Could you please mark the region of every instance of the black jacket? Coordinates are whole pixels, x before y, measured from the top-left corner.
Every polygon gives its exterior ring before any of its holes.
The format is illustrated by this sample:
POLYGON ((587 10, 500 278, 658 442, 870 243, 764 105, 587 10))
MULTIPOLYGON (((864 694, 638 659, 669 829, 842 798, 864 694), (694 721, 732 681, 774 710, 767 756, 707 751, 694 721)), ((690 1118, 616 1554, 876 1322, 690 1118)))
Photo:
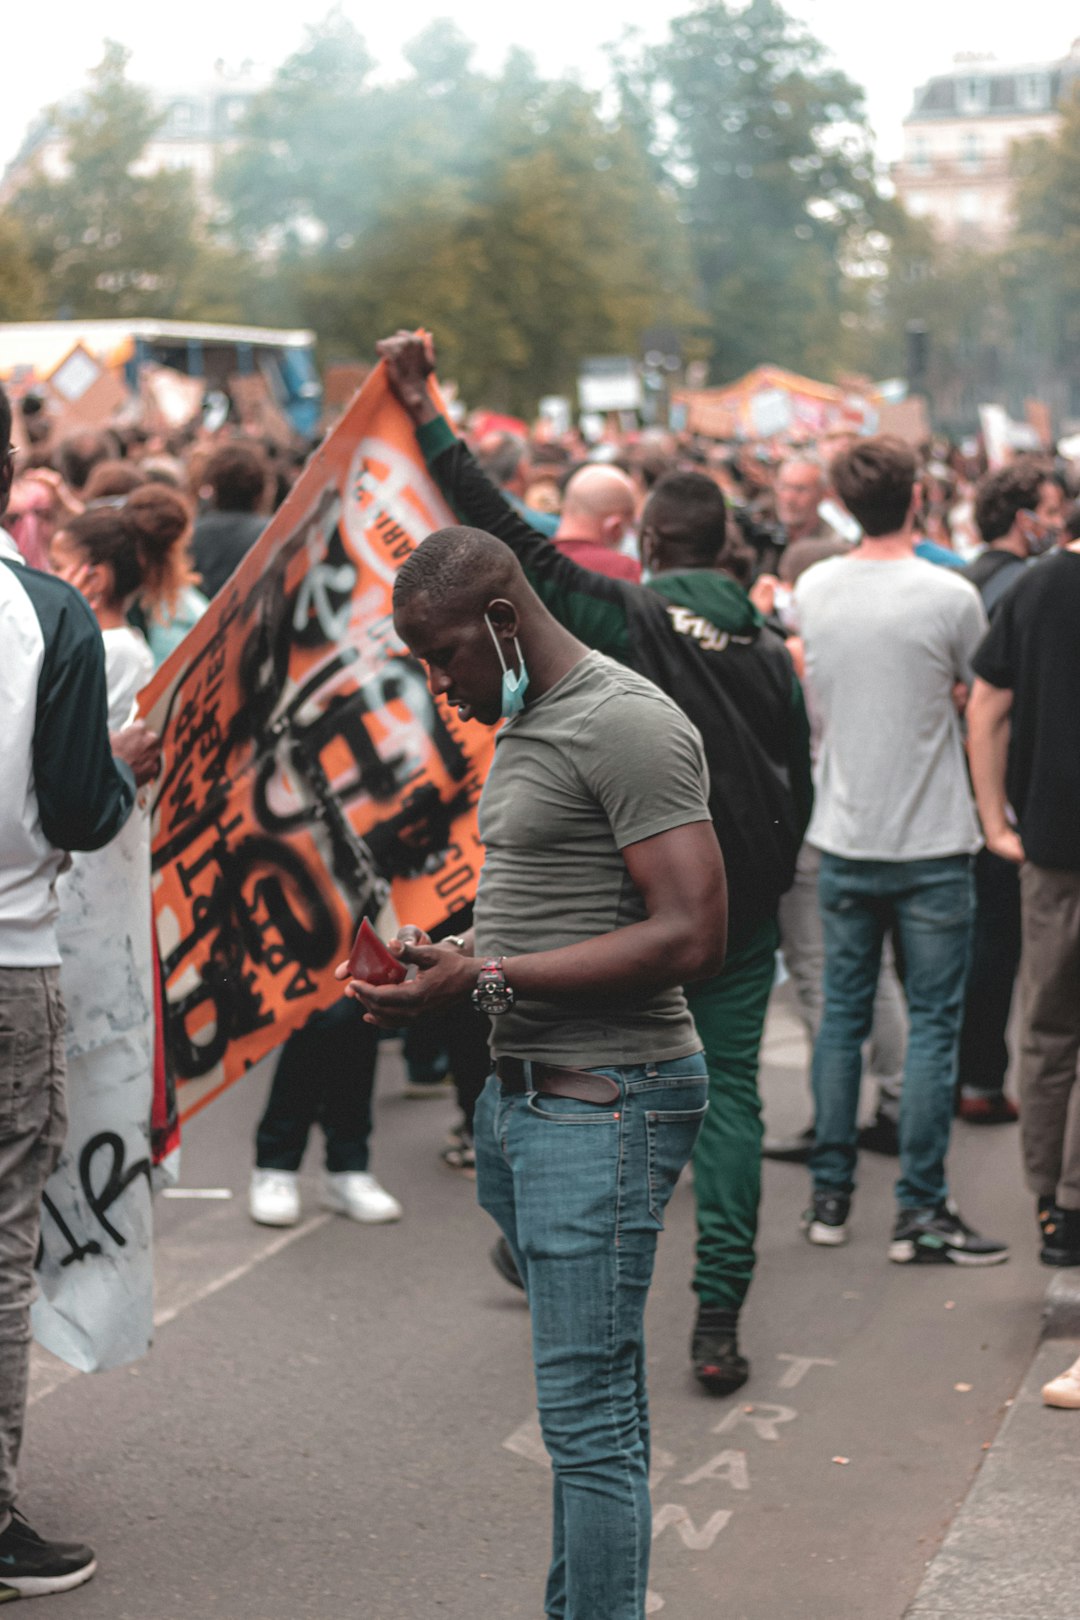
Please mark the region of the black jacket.
POLYGON ((777 902, 793 881, 795 862, 812 806, 808 724, 801 689, 784 642, 767 629, 742 588, 722 572, 706 569, 663 575, 644 587, 613 579, 579 567, 527 524, 496 489, 442 418, 418 430, 418 440, 432 472, 459 519, 502 539, 516 553, 529 580, 551 613, 580 639, 645 675, 676 701, 702 734, 710 775, 710 806, 728 874, 730 946, 737 948, 775 914, 777 902))

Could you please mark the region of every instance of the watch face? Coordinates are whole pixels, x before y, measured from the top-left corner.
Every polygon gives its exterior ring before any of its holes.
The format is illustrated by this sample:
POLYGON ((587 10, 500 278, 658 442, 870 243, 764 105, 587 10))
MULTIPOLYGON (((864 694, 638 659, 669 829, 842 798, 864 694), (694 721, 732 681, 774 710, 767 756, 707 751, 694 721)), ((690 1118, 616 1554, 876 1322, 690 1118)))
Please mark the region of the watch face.
POLYGON ((484 967, 478 977, 472 998, 477 1008, 491 1016, 496 1016, 510 1009, 514 1003, 514 992, 507 982, 500 966, 493 965, 484 967))

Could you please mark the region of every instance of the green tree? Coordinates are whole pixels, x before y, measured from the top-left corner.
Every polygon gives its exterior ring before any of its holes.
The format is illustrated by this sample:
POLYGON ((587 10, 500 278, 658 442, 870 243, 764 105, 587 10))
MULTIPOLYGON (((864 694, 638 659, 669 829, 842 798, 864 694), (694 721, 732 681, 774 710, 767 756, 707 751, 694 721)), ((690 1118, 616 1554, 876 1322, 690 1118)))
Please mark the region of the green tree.
POLYGON ((365 194, 356 182, 364 173, 367 130, 362 115, 365 87, 374 64, 359 33, 339 11, 334 11, 316 27, 309 28, 305 45, 279 67, 271 86, 254 101, 243 126, 244 142, 219 168, 217 189, 229 209, 229 237, 234 241, 286 250, 320 235, 332 241, 353 233, 365 207, 365 194))
POLYGON ((42 311, 54 316, 171 315, 181 303, 185 280, 194 272, 200 253, 200 228, 191 178, 188 173, 141 173, 138 162, 158 122, 147 95, 126 78, 127 51, 108 42, 102 62, 90 74, 90 88, 75 112, 54 111, 50 118, 66 144, 66 173, 54 180, 39 171, 16 193, 9 211, 25 232, 30 257, 40 278, 42 311))
POLYGON ((515 52, 498 79, 475 73, 471 47, 450 22, 435 22, 405 51, 411 74, 396 85, 372 84, 364 42, 333 12, 280 71, 252 113, 244 146, 224 171, 223 186, 232 211, 227 230, 253 246, 277 246, 276 285, 281 316, 315 324, 326 356, 369 354, 376 338, 400 325, 427 325, 438 337, 444 372, 456 378, 469 398, 528 412, 541 393, 571 389, 582 355, 610 350, 636 352, 644 327, 661 318, 695 321, 690 266, 675 209, 630 131, 604 122, 597 99, 571 83, 542 81, 527 56, 515 52), (325 96, 306 89, 331 41, 344 68, 325 96))
POLYGON ((40 312, 40 293, 39 280, 25 232, 18 220, 9 213, 0 217, 0 320, 15 321, 34 319, 40 312))
POLYGON ((1013 291, 1009 262, 1001 250, 975 241, 942 242, 927 221, 908 216, 898 201, 883 206, 880 234, 870 233, 862 260, 848 268, 859 294, 843 317, 845 332, 844 349, 854 368, 877 378, 906 376, 908 363, 907 332, 915 324, 926 331, 927 369, 923 381, 935 425, 957 434, 977 429, 979 404, 1000 398, 1019 380, 1011 370, 1013 291))
POLYGON ((679 186, 682 216, 689 227, 714 346, 714 370, 720 379, 730 378, 768 359, 819 375, 834 375, 844 364, 842 319, 852 293, 845 264, 859 253, 859 239, 874 227, 879 204, 861 90, 829 63, 824 47, 775 0, 753 0, 744 8, 713 0, 672 22, 669 41, 646 53, 635 73, 622 74, 636 129, 648 128, 649 150, 660 152, 679 186), (651 128, 642 116, 645 107, 652 108, 651 128))

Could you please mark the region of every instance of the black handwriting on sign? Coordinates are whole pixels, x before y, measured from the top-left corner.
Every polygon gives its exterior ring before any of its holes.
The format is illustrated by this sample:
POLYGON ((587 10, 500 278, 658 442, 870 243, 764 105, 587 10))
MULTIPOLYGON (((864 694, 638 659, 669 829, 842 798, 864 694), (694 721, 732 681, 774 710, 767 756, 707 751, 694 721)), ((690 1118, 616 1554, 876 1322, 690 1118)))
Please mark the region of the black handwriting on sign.
MULTIPOLYGON (((118 1248, 126 1247, 128 1241, 109 1218, 109 1211, 136 1181, 144 1176, 149 1186, 151 1172, 149 1158, 144 1156, 127 1166, 125 1145, 119 1133, 104 1130, 90 1138, 83 1147, 78 1160, 79 1180, 88 1208, 100 1227, 118 1248), (107 1156, 107 1168, 104 1181, 100 1181, 96 1165, 103 1153, 107 1156)), ((67 1252, 58 1260, 61 1268, 105 1253, 101 1241, 94 1237, 81 1242, 55 1201, 47 1192, 42 1197, 43 1211, 50 1217, 67 1246, 67 1252)), ((46 1251, 43 1233, 39 1243, 36 1265, 40 1267, 46 1251)))
POLYGON ((126 1246, 126 1240, 108 1219, 108 1212, 114 1204, 139 1177, 144 1177, 150 1185, 150 1165, 148 1157, 141 1158, 125 1169, 125 1147, 122 1137, 114 1132, 104 1131, 87 1140, 79 1157, 79 1173, 81 1185, 89 1206, 101 1226, 120 1247, 126 1246), (110 1156, 106 1178, 99 1188, 95 1188, 95 1159, 103 1151, 110 1156))

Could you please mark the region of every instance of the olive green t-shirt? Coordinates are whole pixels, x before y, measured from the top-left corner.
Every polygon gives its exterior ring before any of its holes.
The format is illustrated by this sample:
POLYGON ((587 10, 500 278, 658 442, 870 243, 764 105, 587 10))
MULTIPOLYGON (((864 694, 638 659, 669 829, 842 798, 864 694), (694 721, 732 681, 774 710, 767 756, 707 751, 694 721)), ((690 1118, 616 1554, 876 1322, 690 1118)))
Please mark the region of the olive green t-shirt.
MULTIPOLYGON (((647 915, 642 897, 631 880, 621 853, 623 848, 685 824, 709 820, 707 770, 700 734, 677 706, 651 682, 597 652, 590 652, 561 681, 502 728, 479 808, 479 831, 487 851, 475 907, 477 953, 486 958, 534 953, 586 941, 640 921, 647 915)), ((574 1066, 625 1065, 682 1058, 701 1048, 681 987, 586 1002, 519 1000, 511 1010, 491 1020, 494 1054, 574 1066)))

